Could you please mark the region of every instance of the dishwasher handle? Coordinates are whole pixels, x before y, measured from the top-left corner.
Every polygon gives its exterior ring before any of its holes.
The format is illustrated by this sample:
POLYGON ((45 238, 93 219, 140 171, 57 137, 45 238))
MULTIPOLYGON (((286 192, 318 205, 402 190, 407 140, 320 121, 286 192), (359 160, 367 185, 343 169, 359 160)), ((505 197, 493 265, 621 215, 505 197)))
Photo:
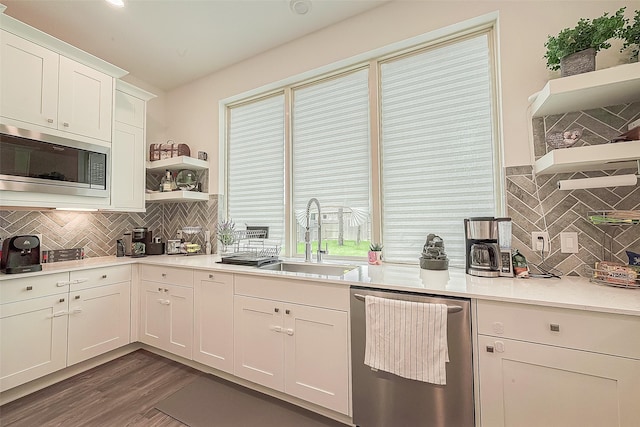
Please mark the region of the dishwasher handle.
MULTIPOLYGON (((461 311, 464 309, 460 306, 454 305, 451 306, 447 305, 448 309, 447 310, 448 313, 456 313, 461 311)), ((359 300, 364 301, 365 301, 365 296, 360 294, 354 294, 354 297, 359 300)))

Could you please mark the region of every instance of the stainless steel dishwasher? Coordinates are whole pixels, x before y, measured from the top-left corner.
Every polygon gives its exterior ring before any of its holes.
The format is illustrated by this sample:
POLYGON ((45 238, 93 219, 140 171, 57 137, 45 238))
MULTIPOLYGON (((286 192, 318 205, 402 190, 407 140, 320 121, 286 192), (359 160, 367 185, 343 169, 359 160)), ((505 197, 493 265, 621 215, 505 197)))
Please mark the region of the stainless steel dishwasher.
POLYGON ((397 426, 418 427, 474 427, 474 420, 473 378, 470 299, 432 296, 423 294, 356 287, 351 287, 351 324, 353 400, 353 423, 360 427, 393 427, 397 426), (429 303, 440 303, 449 305, 447 317, 447 335, 450 361, 446 367, 446 385, 438 385, 407 379, 382 371, 374 371, 364 363, 365 347, 365 308, 364 299, 366 295, 392 299, 429 303))

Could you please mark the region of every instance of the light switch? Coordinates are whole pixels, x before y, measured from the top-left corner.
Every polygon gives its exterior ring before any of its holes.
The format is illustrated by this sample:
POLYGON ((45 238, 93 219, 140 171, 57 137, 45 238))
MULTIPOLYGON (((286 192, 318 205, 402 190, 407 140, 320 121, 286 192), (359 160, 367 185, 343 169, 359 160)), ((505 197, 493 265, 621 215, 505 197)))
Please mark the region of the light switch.
POLYGON ((578 236, 577 232, 561 232, 560 235, 561 249, 561 253, 578 253, 578 236))

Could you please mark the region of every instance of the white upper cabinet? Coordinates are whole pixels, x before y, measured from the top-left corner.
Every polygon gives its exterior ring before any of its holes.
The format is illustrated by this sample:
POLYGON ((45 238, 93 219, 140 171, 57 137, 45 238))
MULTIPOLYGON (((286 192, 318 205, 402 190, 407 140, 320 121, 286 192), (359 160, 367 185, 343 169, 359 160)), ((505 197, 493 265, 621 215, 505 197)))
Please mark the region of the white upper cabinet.
POLYGON ((59 68, 59 90, 58 129, 65 131, 106 141, 111 141, 112 135, 113 78, 89 67, 61 56, 59 68))
POLYGON ((77 136, 111 142, 113 95, 113 77, 3 30, 1 38, 2 50, 1 72, 2 90, 1 96, 2 116, 15 121, 6 123, 30 129, 53 132, 55 135, 73 138, 77 136))
POLYGON ((128 211, 145 212, 145 178, 146 118, 146 102, 156 96, 122 81, 117 81, 115 95, 115 116, 112 146, 112 164, 113 168, 112 179, 112 204, 111 209, 121 211, 128 211))
POLYGON ((57 111, 59 55, 47 49, 5 31, 0 31, 1 50, 0 63, 0 114, 5 117, 30 123, 49 128, 57 129, 58 120, 57 111))

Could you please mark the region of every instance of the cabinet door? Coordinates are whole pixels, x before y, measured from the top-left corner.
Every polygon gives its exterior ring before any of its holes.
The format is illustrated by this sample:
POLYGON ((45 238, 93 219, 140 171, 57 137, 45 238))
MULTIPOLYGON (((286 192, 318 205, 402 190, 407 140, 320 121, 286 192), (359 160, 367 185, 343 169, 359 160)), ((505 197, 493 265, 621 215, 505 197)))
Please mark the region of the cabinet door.
POLYGON ((115 121, 112 145, 112 184, 111 191, 112 207, 117 210, 136 211, 145 211, 145 145, 143 129, 115 121))
POLYGON ((146 105, 146 101, 116 89, 115 94, 115 121, 119 122, 140 128, 143 128, 145 123, 146 105))
POLYGON ((129 343, 130 307, 130 281, 116 284, 98 287, 70 293, 68 352, 68 366, 77 363, 125 345, 129 343))
POLYGON ((59 55, 47 49, 5 31, 1 31, 0 43, 1 47, 0 60, 0 114, 9 118, 51 128, 57 128, 58 92, 58 71, 59 55))
POLYGON ((62 56, 60 58, 59 75, 58 129, 76 134, 111 142, 112 138, 113 80, 110 76, 62 56))
POLYGON ((165 285, 164 288, 169 290, 167 295, 163 295, 169 300, 167 305, 164 301, 161 305, 165 308, 165 314, 167 321, 166 339, 164 349, 174 354, 190 359, 192 358, 193 326, 193 289, 179 286, 169 285, 165 285))
POLYGON ((234 352, 234 375, 279 391, 284 391, 284 348, 282 328, 282 304, 274 301, 235 295, 234 300, 234 331, 235 335, 234 352))
POLYGON ((206 365, 233 374, 233 274, 196 272, 194 292, 194 317, 195 321, 194 330, 194 348, 193 359, 206 365))
POLYGON ((286 305, 284 314, 285 360, 285 392, 292 395, 344 414, 349 414, 349 371, 348 338, 348 321, 347 312, 299 305, 286 305))
POLYGON ((616 426, 625 427, 636 426, 640 417, 640 406, 636 403, 640 392, 640 361, 632 359, 539 344, 479 335, 479 364, 481 415, 482 426, 506 426, 563 426, 616 426))
POLYGON ((66 293, 0 305, 0 392, 43 376, 65 367, 67 354, 68 294, 66 293))
POLYGON ((163 289, 167 288, 161 284, 143 281, 140 285, 140 341, 149 345, 159 348, 165 348, 166 338, 168 327, 166 312, 166 306, 171 303, 163 289))

